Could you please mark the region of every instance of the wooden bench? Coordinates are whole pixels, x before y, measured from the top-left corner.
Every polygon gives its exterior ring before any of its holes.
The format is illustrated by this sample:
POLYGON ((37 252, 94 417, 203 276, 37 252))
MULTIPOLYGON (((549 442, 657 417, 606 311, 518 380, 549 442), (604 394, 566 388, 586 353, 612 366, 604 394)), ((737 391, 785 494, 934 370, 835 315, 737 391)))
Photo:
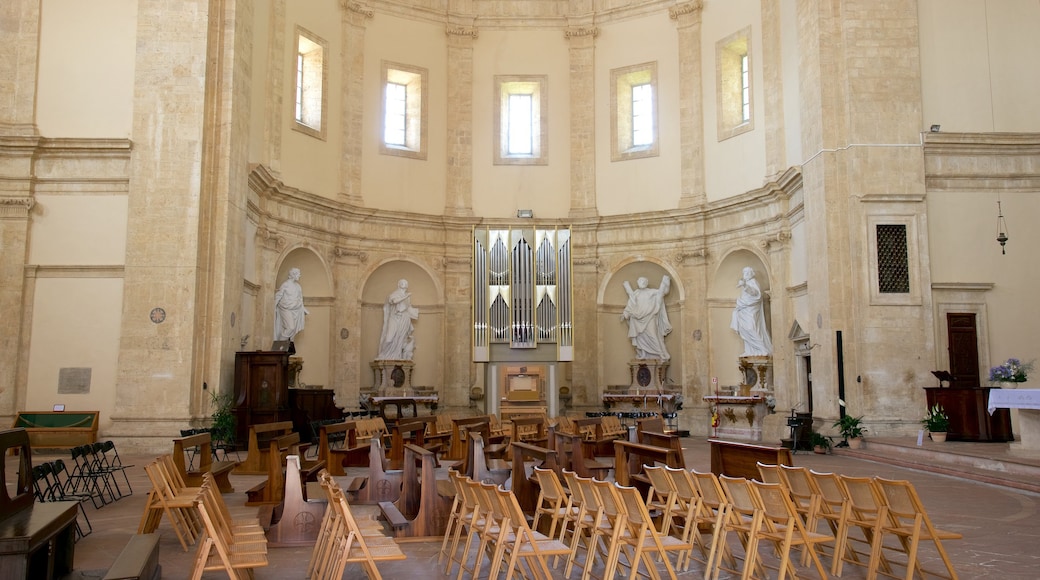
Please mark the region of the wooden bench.
POLYGON ((201 486, 204 473, 212 473, 221 493, 231 493, 235 491, 229 480, 229 474, 238 465, 239 461, 213 461, 211 433, 206 432, 173 439, 174 449, 172 456, 177 469, 186 485, 194 487, 201 486), (189 469, 186 460, 186 451, 198 447, 199 467, 196 469, 189 469))
POLYGON ((30 438, 24 427, 0 431, 0 457, 6 457, 7 452, 18 452, 17 476, 7 476, 8 461, 0 462, 0 481, 15 482, 13 487, 6 485, 0 486, 0 573, 5 578, 60 578, 73 570, 77 515, 79 507, 79 501, 61 501, 34 503, 30 438))
POLYGON ((155 533, 134 534, 109 568, 103 580, 158 580, 161 576, 161 567, 159 563, 159 535, 155 533))
POLYGON ((744 477, 748 479, 756 479, 760 477, 757 463, 793 465, 790 449, 743 442, 732 441, 717 439, 709 439, 711 463, 711 471, 717 475, 725 475, 735 477, 744 477))
POLYGON ((393 531, 395 537, 414 537, 443 536, 454 494, 453 487, 448 498, 439 493, 435 472, 436 457, 433 452, 413 444, 405 444, 404 455, 403 485, 398 502, 382 502, 378 504, 393 531), (416 474, 416 463, 421 463, 421 470, 416 474))
POLYGON ((345 422, 321 425, 319 429, 319 440, 318 459, 326 462, 329 473, 334 476, 345 476, 345 467, 368 466, 370 447, 369 441, 357 441, 357 421, 345 422), (334 443, 340 444, 336 447, 334 443))
POLYGON ((394 424, 391 430, 391 446, 388 458, 388 469, 402 469, 403 465, 405 445, 409 443, 425 448, 435 453, 440 449, 440 444, 433 447, 427 447, 425 443, 425 435, 429 423, 436 423, 436 417, 423 417, 402 419, 394 424))
POLYGON ((23 411, 17 413, 12 428, 24 428, 29 438, 30 447, 37 449, 49 448, 68 449, 97 442, 99 411, 41 411, 37 412, 23 411))
POLYGON ((681 444, 681 438, 677 435, 651 431, 643 431, 638 434, 639 439, 639 443, 671 449, 675 451, 675 457, 678 463, 672 467, 686 468, 683 450, 681 444))
POLYGON ((377 504, 385 501, 394 502, 400 498, 402 483, 402 471, 388 471, 386 467, 387 462, 385 457, 381 438, 372 438, 369 443, 369 453, 368 476, 355 478, 344 491, 354 496, 351 503, 366 504, 377 504))
MULTIPOLYGON (((249 425, 247 458, 235 468, 233 474, 262 475, 268 473, 268 454, 270 449, 269 440, 292 433, 294 424, 290 421, 249 425)), ((276 458, 276 463, 280 458, 276 458)))
POLYGON ((485 445, 500 445, 504 437, 496 435, 492 438, 491 416, 487 415, 452 419, 452 435, 448 453, 442 458, 448 460, 461 460, 465 458, 468 445, 468 440, 466 436, 466 431, 477 430, 485 434, 485 445))
POLYGON ((562 469, 558 461, 556 451, 548 448, 515 441, 511 443, 512 459, 512 490, 525 513, 533 514, 537 506, 537 501, 541 486, 533 479, 527 475, 526 466, 527 461, 536 461, 540 462, 537 467, 553 470, 562 481, 563 477, 562 469))
MULTIPOLYGON (((592 417, 594 418, 575 419, 573 422, 578 434, 582 435, 584 439, 592 444, 592 451, 594 456, 604 456, 608 457, 614 455, 613 441, 622 438, 622 434, 615 434, 607 435, 604 429, 603 421, 603 417, 592 417)), ((627 438, 627 433, 623 433, 624 437, 627 438)))
POLYGON ((318 537, 319 528, 326 509, 328 505, 327 498, 321 493, 305 497, 304 492, 304 477, 301 471, 300 456, 290 455, 286 459, 286 479, 283 503, 280 510, 275 510, 272 524, 267 532, 268 545, 276 547, 313 546, 318 537))
MULTIPOLYGON (((305 450, 310 444, 301 443, 299 433, 294 432, 274 439, 269 442, 267 479, 246 491, 247 497, 245 505, 249 506, 270 505, 278 505, 284 500, 286 480, 285 467, 285 458, 291 455, 302 457, 305 450)), ((300 477, 305 481, 312 481, 316 480, 318 472, 326 466, 322 460, 303 462, 300 471, 300 477)))
POLYGON ((586 442, 580 434, 556 433, 555 430, 550 430, 552 436, 550 448, 556 451, 561 468, 573 471, 580 477, 591 477, 603 480, 607 478, 612 465, 596 460, 593 455, 592 445, 586 442))
POLYGON ((661 463, 677 469, 682 461, 682 452, 670 447, 662 447, 620 440, 615 440, 614 444, 615 450, 615 480, 619 485, 626 486, 637 484, 645 493, 646 487, 650 484, 649 480, 643 473, 643 465, 661 463))

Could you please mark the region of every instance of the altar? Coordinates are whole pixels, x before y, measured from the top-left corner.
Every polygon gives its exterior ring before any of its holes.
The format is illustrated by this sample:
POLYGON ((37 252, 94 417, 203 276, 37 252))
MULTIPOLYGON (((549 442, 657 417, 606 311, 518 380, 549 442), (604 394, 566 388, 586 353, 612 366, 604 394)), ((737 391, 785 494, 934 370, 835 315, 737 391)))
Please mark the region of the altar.
POLYGON ((993 389, 990 393, 988 408, 989 413, 993 413, 998 409, 1018 409, 1018 422, 1017 431, 1019 437, 1017 441, 1009 445, 1010 450, 1040 452, 1040 389, 993 389))
POLYGON ((711 405, 716 415, 716 423, 713 436, 719 438, 742 441, 763 441, 763 419, 770 412, 769 401, 766 397, 759 394, 747 396, 706 395, 701 398, 711 405))

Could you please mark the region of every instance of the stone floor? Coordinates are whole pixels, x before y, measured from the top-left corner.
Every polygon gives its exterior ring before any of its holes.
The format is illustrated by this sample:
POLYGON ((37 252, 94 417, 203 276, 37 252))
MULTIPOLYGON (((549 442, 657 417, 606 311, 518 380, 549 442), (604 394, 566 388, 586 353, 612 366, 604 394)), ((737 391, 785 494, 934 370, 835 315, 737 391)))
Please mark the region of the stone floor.
MULTIPOLYGON (((949 443, 938 445, 927 441, 918 448, 916 441, 873 438, 862 452, 838 448, 830 455, 796 452, 794 463, 822 471, 912 480, 937 526, 964 534, 964 540, 945 542, 960 578, 1040 578, 1040 495, 1034 491, 1040 480, 1040 454, 1023 456, 1009 452, 1007 443, 949 443), (1033 491, 1007 486, 1016 482, 1033 487, 1033 491)), ((149 486, 142 467, 152 456, 128 456, 123 460, 136 466, 129 471, 134 494, 100 509, 87 505, 87 513, 93 525, 94 532, 77 542, 74 579, 100 578, 138 526, 149 486)), ((379 565, 380 571, 385 578, 405 577, 422 578, 445 577, 436 562, 440 544, 438 537, 427 541, 412 541, 401 544, 408 560, 379 565)), ((304 548, 270 548, 269 566, 255 570, 256 579, 294 580, 303 577, 311 550, 304 548)), ((164 578, 187 578, 194 551, 184 552, 165 519, 160 526, 160 559, 164 578)), ((243 506, 246 489, 262 478, 260 476, 231 476, 238 492, 224 495, 234 516, 244 516, 257 510, 243 506)), ((684 438, 687 467, 699 470, 709 470, 708 446, 704 438, 684 438)), ((842 578, 864 578, 864 569, 847 565, 842 578)), ((357 565, 349 565, 344 578, 365 578, 365 574, 357 565)), ((703 570, 696 567, 678 577, 703 578, 703 570)), ((33 463, 60 457, 68 460, 67 455, 38 455, 33 463)), ((798 576, 813 578, 818 575, 806 568, 798 568, 798 576)), ((931 561, 935 551, 925 546, 922 553, 931 561)), ((204 578, 223 578, 223 573, 207 573, 204 578)), ((555 570, 553 578, 564 578, 562 571, 555 570)))

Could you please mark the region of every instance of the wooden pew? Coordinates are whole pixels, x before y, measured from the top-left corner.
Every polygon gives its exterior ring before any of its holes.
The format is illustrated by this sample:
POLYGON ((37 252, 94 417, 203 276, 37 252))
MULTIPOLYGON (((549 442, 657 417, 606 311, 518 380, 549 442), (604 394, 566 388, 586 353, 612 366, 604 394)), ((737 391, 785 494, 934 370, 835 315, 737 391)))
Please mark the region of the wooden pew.
POLYGON ((275 523, 267 530, 268 545, 276 547, 303 546, 313 546, 318 536, 318 531, 328 503, 323 494, 318 494, 314 497, 308 498, 304 496, 304 489, 299 456, 289 455, 286 460, 286 470, 285 497, 275 523))
POLYGON ((515 441, 511 443, 512 459, 512 490, 525 513, 533 515, 536 508, 540 487, 537 481, 528 476, 525 465, 527 461, 540 461, 539 467, 553 470, 562 481, 563 479, 562 469, 557 459, 557 451, 548 448, 515 441))
POLYGON ((395 537, 414 537, 443 536, 454 493, 453 486, 447 497, 439 493, 435 472, 436 458, 434 452, 412 444, 404 444, 404 457, 403 484, 400 499, 396 502, 380 502, 379 506, 393 530, 395 537), (416 463, 421 463, 421 471, 416 474, 416 463))
POLYGON ((452 460, 461 460, 465 457, 468 444, 467 440, 464 436, 465 431, 469 428, 484 423, 490 425, 490 417, 486 415, 479 416, 452 419, 452 434, 451 441, 448 452, 443 459, 452 460))
POLYGON ((61 578, 73 570, 78 501, 34 502, 30 440, 24 427, 0 431, 0 458, 6 457, 8 452, 17 453, 17 476, 7 476, 7 461, 0 461, 0 481, 15 482, 13 487, 6 485, 0 487, 0 573, 5 578, 61 578))
MULTIPOLYGON (((394 424, 391 430, 391 447, 388 459, 388 465, 390 469, 403 469, 405 443, 409 443, 426 448, 424 437, 427 430, 427 424, 436 422, 436 418, 432 416, 402 419, 394 424)), ((435 448, 427 448, 435 453, 440 447, 435 448)))
POLYGON ((175 465, 182 478, 188 486, 197 487, 202 486, 203 473, 211 473, 221 493, 233 493, 234 489, 229 480, 229 473, 240 463, 236 461, 213 461, 211 434, 207 432, 173 439, 174 449, 172 456, 175 465), (186 462, 185 451, 198 446, 199 465, 198 469, 189 469, 186 462))
POLYGON ((592 446, 585 441, 580 434, 557 433, 552 431, 554 444, 551 448, 557 452, 561 468, 573 471, 580 477, 593 477, 604 481, 607 477, 612 465, 598 461, 593 457, 592 446))
POLYGON ((644 492, 650 481, 643 474, 643 465, 647 463, 652 464, 661 463, 677 469, 682 461, 682 452, 670 447, 661 447, 620 440, 614 442, 615 448, 615 481, 620 485, 626 486, 638 484, 644 492))
POLYGON ((402 483, 402 472, 398 470, 387 471, 386 466, 387 462, 385 458, 381 438, 374 438, 370 440, 369 466, 367 478, 356 478, 347 486, 343 488, 344 492, 354 495, 351 503, 366 504, 377 504, 384 501, 395 502, 400 498, 402 483))
POLYGON ((613 441, 621 438, 621 434, 615 435, 607 435, 604 430, 602 417, 592 417, 594 418, 575 419, 573 422, 578 433, 582 435, 586 440, 592 444, 592 451, 594 456, 603 456, 608 457, 614 455, 613 441))
POLYGON ((367 466, 369 461, 370 444, 368 440, 360 442, 357 437, 357 421, 351 421, 345 422, 321 425, 319 429, 319 442, 318 459, 326 462, 329 473, 334 476, 342 476, 346 474, 344 467, 359 467, 367 466), (339 439, 343 444, 338 447, 333 445, 339 439))
POLYGON ((681 439, 678 435, 668 434, 663 432, 643 431, 639 435, 639 442, 643 444, 672 449, 676 452, 677 463, 674 467, 686 468, 683 450, 681 444, 681 439))
MULTIPOLYGON (((286 480, 286 475, 284 466, 285 458, 291 455, 302 457, 303 453, 309 444, 301 443, 299 434, 294 432, 269 441, 267 479, 246 491, 248 497, 244 505, 253 506, 279 504, 284 500, 286 480)), ((301 467, 300 476, 306 481, 315 481, 319 471, 325 467, 325 462, 321 460, 315 461, 304 461, 301 467)))
POLYGON ((500 459, 487 459, 485 452, 484 436, 480 433, 476 432, 470 432, 466 458, 461 467, 460 472, 468 476, 475 481, 492 481, 500 486, 509 478, 511 467, 508 463, 500 459))
MULTIPOLYGON (((261 475, 268 473, 268 453, 270 449, 269 441, 274 438, 289 434, 293 431, 293 425, 291 421, 249 425, 247 458, 232 471, 236 474, 261 475)), ((281 459, 276 457, 276 463, 281 459)))
POLYGON ((756 463, 793 465, 790 449, 751 443, 714 439, 709 439, 711 458, 711 471, 716 474, 751 479, 756 479, 760 477, 756 463))
POLYGON ((510 436, 510 442, 523 442, 535 445, 543 445, 547 443, 547 427, 548 419, 543 415, 514 415, 510 420, 511 425, 510 436))

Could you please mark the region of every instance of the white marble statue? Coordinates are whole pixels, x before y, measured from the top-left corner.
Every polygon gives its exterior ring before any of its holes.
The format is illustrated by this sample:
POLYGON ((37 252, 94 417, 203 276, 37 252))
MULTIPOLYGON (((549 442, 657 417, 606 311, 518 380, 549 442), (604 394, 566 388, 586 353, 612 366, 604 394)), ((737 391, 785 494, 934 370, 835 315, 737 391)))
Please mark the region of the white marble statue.
POLYGON ((302 289, 298 281, 301 274, 299 268, 291 268, 286 279, 275 294, 274 341, 292 341, 296 335, 304 329, 305 323, 305 315, 310 313, 304 306, 304 299, 302 289))
POLYGON ((654 359, 669 360, 670 356, 665 345, 665 338, 672 330, 664 304, 664 297, 670 291, 670 278, 665 274, 658 289, 649 288, 647 278, 641 276, 637 281, 637 288, 633 289, 627 280, 623 283, 629 299, 621 316, 622 320, 628 321, 629 329, 628 336, 636 350, 636 359, 654 359))
POLYGON ((755 270, 750 267, 745 267, 737 286, 741 289, 732 317, 731 328, 736 331, 744 342, 744 353, 740 356, 759 356, 772 354, 772 346, 766 323, 762 292, 755 278, 755 270))
POLYGON ((398 288, 388 296, 383 308, 383 326, 376 360, 412 360, 415 347, 415 342, 413 337, 414 327, 412 321, 417 319, 419 313, 417 309, 411 306, 411 295, 408 291, 408 281, 403 279, 398 282, 398 288))

